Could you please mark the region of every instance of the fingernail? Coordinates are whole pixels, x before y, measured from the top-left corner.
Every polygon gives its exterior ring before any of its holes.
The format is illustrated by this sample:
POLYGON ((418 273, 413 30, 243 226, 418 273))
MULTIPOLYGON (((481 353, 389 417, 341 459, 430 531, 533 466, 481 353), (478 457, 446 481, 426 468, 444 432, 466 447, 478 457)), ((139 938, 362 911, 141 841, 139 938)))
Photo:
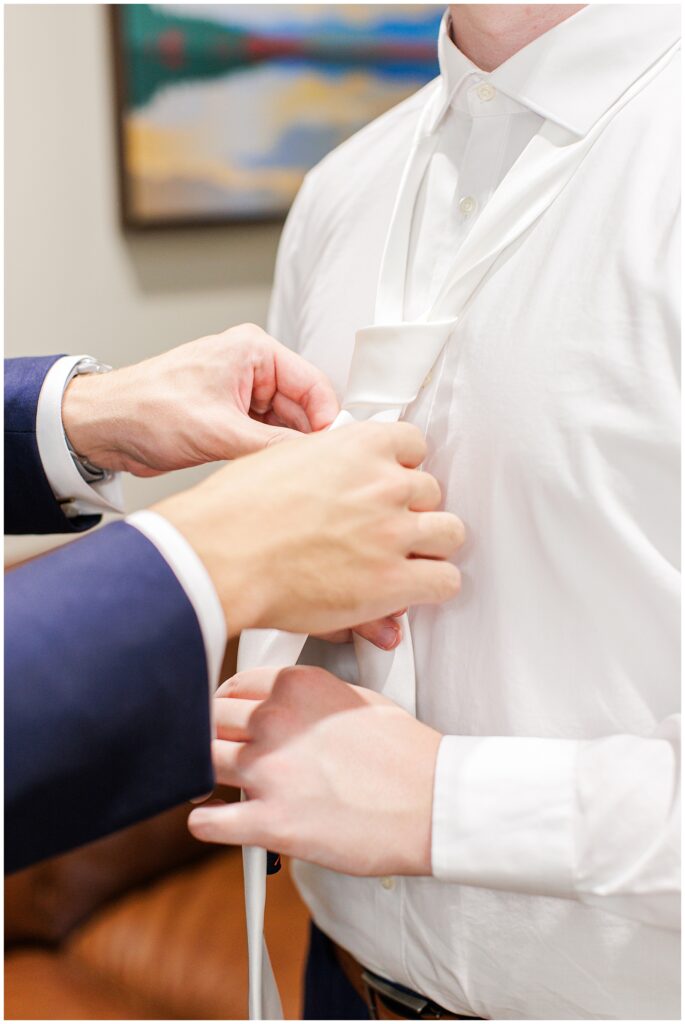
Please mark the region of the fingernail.
POLYGON ((210 791, 200 796, 192 798, 190 798, 190 803, 195 804, 202 804, 211 797, 213 791, 210 791))
POLYGON ((386 649, 392 649, 398 642, 400 637, 400 633, 399 629, 388 626, 380 628, 379 639, 382 646, 386 649))

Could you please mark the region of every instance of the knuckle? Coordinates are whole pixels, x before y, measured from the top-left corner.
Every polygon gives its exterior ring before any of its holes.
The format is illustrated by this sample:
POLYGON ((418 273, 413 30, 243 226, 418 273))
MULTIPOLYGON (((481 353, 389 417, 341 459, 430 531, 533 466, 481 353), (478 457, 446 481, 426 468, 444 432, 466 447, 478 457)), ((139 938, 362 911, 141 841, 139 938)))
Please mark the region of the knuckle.
POLYGON ((398 450, 408 445, 414 433, 421 437, 420 433, 413 425, 403 422, 375 422, 370 425, 373 430, 377 448, 385 457, 396 459, 398 450))
POLYGON ((269 830, 270 835, 277 845, 280 852, 286 855, 290 854, 297 837, 297 828, 295 824, 293 815, 283 801, 275 799, 269 802, 268 812, 269 830))
POLYGON ((268 337, 262 328, 258 325, 252 322, 247 322, 239 326, 240 337, 250 345, 255 346, 263 344, 268 337))
POLYGON ((416 425, 404 422, 397 424, 405 429, 405 434, 407 442, 415 445, 417 449, 425 455, 427 448, 427 443, 424 434, 416 425))
POLYGON ((249 744, 242 746, 236 758, 236 768, 240 777, 245 783, 249 784, 252 779, 255 763, 254 753, 249 744))
POLYGON ((261 336, 265 333, 260 326, 253 322, 249 321, 241 324, 241 330, 256 337, 261 336))
POLYGON ((394 425, 384 423, 372 422, 368 422, 364 424, 359 424, 360 427, 365 427, 363 438, 364 442, 370 444, 377 449, 385 451, 391 445, 393 428, 394 425))
POLYGON ((295 665, 283 671, 282 696, 284 704, 295 713, 305 703, 312 691, 316 691, 329 675, 324 669, 315 666, 305 665, 295 665))
POLYGON ((412 489, 412 482, 411 471, 407 471, 399 467, 393 467, 384 476, 382 482, 382 497, 394 505, 407 505, 411 499, 412 489))
POLYGON ((382 599, 384 603, 390 602, 406 595, 407 569, 408 562, 405 557, 389 560, 383 565, 378 567, 374 575, 374 585, 378 598, 382 599))
POLYGON ((420 429, 414 424, 404 421, 399 421, 396 426, 403 431, 407 439, 418 441, 423 441, 423 435, 420 429))
POLYGON ((385 518, 379 538, 379 543, 381 548, 384 552, 393 551, 404 548, 409 544, 410 540, 408 525, 401 514, 390 514, 385 518))
POLYGON ((291 710, 295 710, 303 704, 303 695, 309 692, 316 683, 316 675, 321 671, 306 665, 296 665, 279 670, 274 683, 272 693, 262 706, 266 712, 269 708, 273 716, 271 721, 278 724, 280 729, 288 720, 291 710))
POLYGON ((274 697, 287 696, 304 684, 307 676, 306 670, 306 666, 295 665, 281 669, 276 678, 273 689, 274 697))
POLYGON ((352 449, 347 454, 348 458, 357 460, 360 456, 358 449, 362 449, 362 454, 368 449, 369 445, 373 445, 374 433, 374 425, 366 423, 350 423, 337 430, 333 431, 324 435, 328 443, 338 449, 338 458, 344 449, 352 449))
POLYGON ((269 736, 283 731, 288 719, 288 712, 282 705, 270 700, 266 700, 253 711, 250 717, 250 732, 256 739, 260 736, 269 736))

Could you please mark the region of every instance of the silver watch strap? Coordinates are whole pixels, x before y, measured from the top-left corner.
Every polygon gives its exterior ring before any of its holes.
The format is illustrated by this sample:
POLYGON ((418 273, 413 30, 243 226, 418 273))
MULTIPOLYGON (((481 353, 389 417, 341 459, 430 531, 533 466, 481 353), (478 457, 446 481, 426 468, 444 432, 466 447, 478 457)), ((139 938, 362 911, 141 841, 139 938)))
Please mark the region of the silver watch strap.
MULTIPOLYGON (((94 465, 85 457, 75 452, 65 431, 65 440, 68 450, 77 469, 82 478, 89 484, 98 483, 112 478, 113 473, 94 465)), ((65 383, 64 391, 73 378, 79 375, 96 373, 100 374, 111 371, 112 367, 91 357, 85 357, 74 366, 65 383)))

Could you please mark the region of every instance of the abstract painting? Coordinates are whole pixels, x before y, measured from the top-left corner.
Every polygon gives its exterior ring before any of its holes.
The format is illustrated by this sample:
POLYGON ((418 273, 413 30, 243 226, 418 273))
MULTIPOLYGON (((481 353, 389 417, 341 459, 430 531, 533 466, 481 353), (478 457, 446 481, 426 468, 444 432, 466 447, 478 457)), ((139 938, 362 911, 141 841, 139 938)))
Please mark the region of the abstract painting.
POLYGON ((120 4, 112 9, 117 86, 120 169, 123 220, 129 227, 145 227, 283 218, 307 170, 351 134, 425 84, 437 74, 437 34, 443 7, 421 4, 328 5, 196 4, 120 4))

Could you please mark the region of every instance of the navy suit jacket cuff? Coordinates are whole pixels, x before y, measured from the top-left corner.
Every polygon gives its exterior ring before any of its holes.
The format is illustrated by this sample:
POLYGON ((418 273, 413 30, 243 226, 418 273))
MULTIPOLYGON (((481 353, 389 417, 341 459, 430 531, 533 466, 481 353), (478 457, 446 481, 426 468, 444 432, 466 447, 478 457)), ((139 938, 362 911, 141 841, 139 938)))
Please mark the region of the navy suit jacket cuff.
POLYGON ((5 598, 6 870, 13 870, 94 839, 212 789, 209 690, 204 642, 196 614, 176 576, 152 543, 135 528, 117 522, 7 574, 5 598))
POLYGON ((4 380, 5 527, 6 534, 40 534, 81 532, 97 524, 101 516, 93 515, 68 518, 53 494, 42 465, 36 437, 36 421, 38 402, 45 377, 60 355, 6 359, 4 363, 4 380))

